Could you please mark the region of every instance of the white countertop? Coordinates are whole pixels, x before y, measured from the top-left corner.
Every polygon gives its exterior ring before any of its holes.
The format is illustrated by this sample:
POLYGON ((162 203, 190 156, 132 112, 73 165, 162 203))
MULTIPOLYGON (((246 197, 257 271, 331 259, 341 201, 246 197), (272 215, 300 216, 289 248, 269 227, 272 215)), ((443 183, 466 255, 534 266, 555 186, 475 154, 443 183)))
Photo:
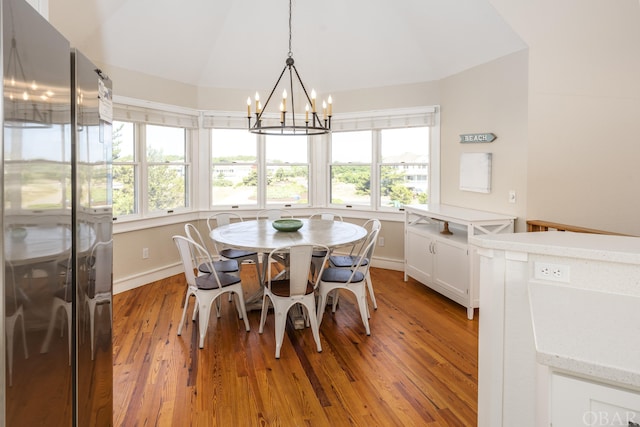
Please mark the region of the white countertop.
POLYGON ((571 372, 601 379, 616 383, 640 387, 640 297, 573 288, 560 285, 529 282, 529 295, 537 358, 539 363, 571 372))
POLYGON ((414 205, 405 205, 404 210, 416 213, 421 213, 445 220, 449 220, 453 222, 457 221, 463 223, 470 223, 488 221, 500 221, 513 220, 517 217, 508 215, 459 207, 447 205, 435 204, 418 204, 414 205))
POLYGON ((571 267, 571 279, 568 284, 535 279, 531 271, 522 286, 527 286, 538 362, 559 369, 624 385, 640 388, 640 238, 635 237, 602 235, 552 231, 472 236, 469 243, 481 248, 530 254, 528 259, 543 259, 552 263, 565 264, 571 267))
POLYGON ((635 264, 640 265, 640 237, 635 237, 552 231, 547 232, 531 232, 495 235, 481 235, 472 237, 469 242, 478 247, 511 251, 523 252, 562 257, 580 258, 594 260, 635 264))

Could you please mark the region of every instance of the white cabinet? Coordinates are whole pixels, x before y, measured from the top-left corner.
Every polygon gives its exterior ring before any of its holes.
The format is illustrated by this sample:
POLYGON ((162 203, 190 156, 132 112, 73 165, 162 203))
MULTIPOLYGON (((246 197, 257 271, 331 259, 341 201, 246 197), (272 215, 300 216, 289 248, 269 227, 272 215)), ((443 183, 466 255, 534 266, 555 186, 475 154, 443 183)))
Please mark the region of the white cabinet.
POLYGON ((581 378, 553 373, 551 377, 551 426, 556 427, 593 426, 627 426, 640 424, 640 396, 639 392, 587 380, 581 378))
POLYGON ((476 234, 513 233, 514 217, 482 211, 443 205, 411 205, 405 207, 405 281, 411 277, 467 308, 468 319, 473 319, 474 308, 478 307, 478 284, 474 249, 468 243, 469 237, 476 234))

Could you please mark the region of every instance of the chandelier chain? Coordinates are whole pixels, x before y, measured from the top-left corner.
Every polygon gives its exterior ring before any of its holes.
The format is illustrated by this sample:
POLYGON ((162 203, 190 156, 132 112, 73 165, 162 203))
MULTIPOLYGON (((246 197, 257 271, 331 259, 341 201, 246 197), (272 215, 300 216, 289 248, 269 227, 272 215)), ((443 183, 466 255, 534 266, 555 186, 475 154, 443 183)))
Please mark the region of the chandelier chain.
POLYGON ((292 0, 289 0, 289 49, 288 56, 292 58, 292 0))

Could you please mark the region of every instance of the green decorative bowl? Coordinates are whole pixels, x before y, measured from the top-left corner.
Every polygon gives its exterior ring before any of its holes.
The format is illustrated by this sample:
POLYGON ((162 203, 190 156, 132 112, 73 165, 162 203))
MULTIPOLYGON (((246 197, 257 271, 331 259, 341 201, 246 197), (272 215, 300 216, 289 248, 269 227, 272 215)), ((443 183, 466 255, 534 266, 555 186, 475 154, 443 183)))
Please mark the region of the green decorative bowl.
POLYGON ((27 229, 22 227, 18 227, 16 228, 12 228, 10 234, 12 239, 16 241, 20 241, 25 240, 25 239, 27 235, 27 229))
POLYGON ((291 232, 299 230, 303 225, 302 221, 297 219, 281 219, 272 221, 272 225, 277 231, 291 232))

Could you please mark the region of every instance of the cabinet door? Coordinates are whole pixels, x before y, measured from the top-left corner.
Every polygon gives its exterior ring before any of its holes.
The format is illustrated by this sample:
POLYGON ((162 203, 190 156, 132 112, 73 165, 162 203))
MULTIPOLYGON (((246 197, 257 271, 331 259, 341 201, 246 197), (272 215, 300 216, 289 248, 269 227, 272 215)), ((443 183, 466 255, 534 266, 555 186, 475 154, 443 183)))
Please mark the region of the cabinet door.
POLYGON ((433 274, 433 238, 420 234, 408 230, 406 234, 407 243, 406 264, 406 273, 417 280, 424 284, 431 283, 433 274))
POLYGON ((627 426, 640 423, 640 393, 563 375, 553 374, 551 378, 551 422, 554 427, 595 426, 627 426))
POLYGON ((468 248, 464 245, 457 245, 444 240, 435 240, 435 259, 434 276, 436 284, 442 288, 444 294, 455 301, 466 306, 469 304, 469 263, 468 248))

